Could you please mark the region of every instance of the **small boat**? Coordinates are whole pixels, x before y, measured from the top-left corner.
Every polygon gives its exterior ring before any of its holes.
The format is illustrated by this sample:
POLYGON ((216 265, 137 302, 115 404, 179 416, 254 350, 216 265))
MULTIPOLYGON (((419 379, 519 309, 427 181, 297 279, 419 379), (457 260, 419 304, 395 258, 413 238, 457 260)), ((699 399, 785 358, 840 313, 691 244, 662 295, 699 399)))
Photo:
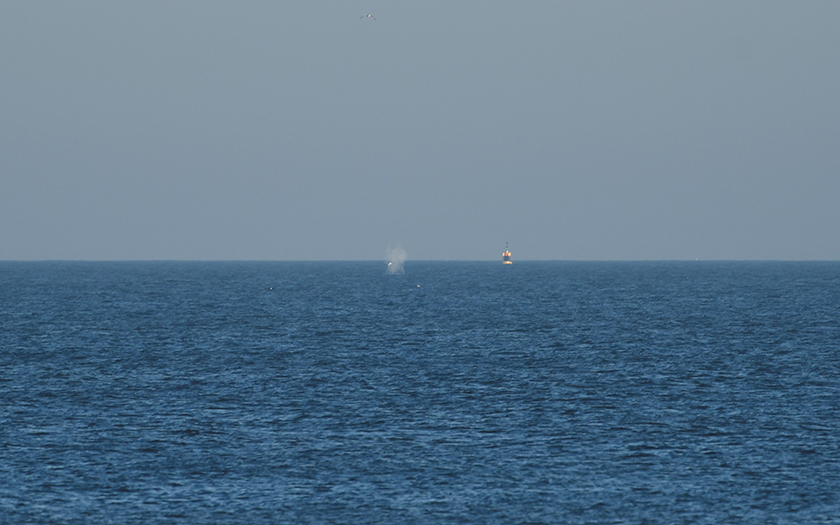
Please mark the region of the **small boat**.
POLYGON ((508 244, 506 241, 506 246, 505 250, 502 255, 502 264, 505 265, 511 265, 512 263, 511 257, 511 253, 508 248, 508 244))

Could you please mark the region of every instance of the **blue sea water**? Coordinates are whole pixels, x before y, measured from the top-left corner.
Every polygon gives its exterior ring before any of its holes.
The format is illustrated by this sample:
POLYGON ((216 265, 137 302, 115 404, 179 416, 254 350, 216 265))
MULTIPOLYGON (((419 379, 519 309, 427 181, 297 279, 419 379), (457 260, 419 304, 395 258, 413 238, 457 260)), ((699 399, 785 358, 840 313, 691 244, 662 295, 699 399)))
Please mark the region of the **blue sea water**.
POLYGON ((840 263, 604 263, 518 262, 507 268, 498 263, 407 262, 405 275, 387 275, 382 263, 0 262, 0 523, 840 523, 840 263))

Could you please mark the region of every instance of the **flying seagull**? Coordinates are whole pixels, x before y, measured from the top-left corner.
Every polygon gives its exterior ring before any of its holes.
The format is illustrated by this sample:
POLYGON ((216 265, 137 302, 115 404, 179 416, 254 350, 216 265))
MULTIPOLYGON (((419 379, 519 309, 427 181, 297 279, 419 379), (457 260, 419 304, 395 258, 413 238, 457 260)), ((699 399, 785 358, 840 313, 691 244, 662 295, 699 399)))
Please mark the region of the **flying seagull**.
POLYGON ((371 14, 363 14, 360 18, 360 19, 365 18, 374 18, 372 19, 376 20, 374 16, 371 14))

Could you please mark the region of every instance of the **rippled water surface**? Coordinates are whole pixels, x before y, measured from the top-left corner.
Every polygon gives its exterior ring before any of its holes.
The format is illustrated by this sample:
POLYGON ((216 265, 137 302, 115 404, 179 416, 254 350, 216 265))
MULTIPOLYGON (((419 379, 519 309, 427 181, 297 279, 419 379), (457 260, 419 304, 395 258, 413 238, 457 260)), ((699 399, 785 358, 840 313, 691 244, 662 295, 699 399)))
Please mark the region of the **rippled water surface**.
POLYGON ((0 263, 0 523, 840 523, 840 263, 527 263, 407 263, 405 275, 387 275, 381 263, 5 263, 0 263))

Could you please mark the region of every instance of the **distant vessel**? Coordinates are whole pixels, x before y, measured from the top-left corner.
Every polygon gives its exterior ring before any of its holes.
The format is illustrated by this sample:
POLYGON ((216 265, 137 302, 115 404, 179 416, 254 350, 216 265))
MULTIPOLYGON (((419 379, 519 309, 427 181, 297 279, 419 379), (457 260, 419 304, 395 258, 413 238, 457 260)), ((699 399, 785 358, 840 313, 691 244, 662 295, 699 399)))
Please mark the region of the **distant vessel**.
POLYGON ((512 263, 511 257, 511 253, 508 248, 508 244, 506 241, 506 246, 505 250, 502 255, 503 259, 502 261, 503 265, 511 265, 512 263))

